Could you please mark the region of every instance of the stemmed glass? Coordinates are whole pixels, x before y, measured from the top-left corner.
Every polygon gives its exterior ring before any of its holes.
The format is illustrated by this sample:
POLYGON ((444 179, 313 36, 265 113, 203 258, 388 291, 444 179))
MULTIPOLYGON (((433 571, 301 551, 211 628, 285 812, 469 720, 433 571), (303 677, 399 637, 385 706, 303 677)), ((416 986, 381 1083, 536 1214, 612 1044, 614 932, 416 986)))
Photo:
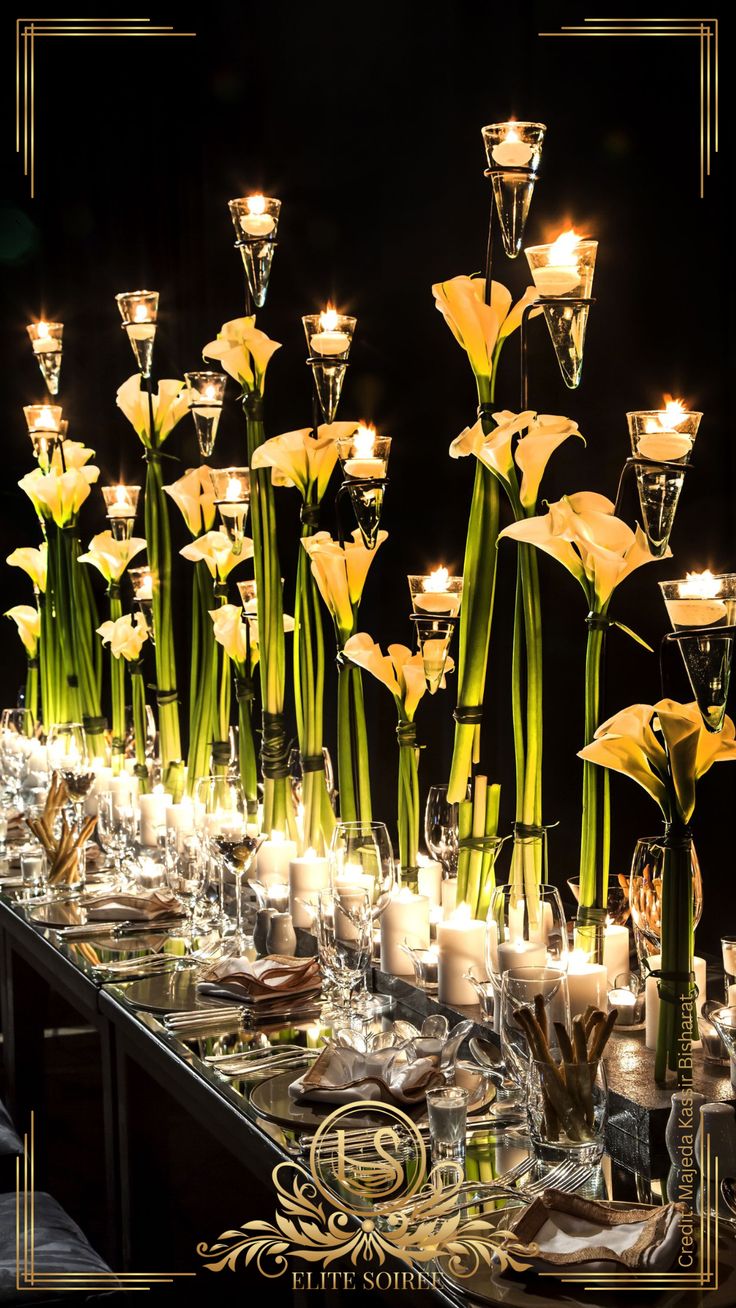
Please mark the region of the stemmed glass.
POLYGON ((124 888, 130 881, 124 870, 124 860, 131 851, 135 843, 137 825, 136 814, 129 795, 121 802, 122 797, 110 791, 100 791, 97 796, 97 832, 103 849, 108 856, 112 856, 115 866, 117 880, 120 888, 124 888))
POLYGON ((264 836, 247 826, 247 801, 240 781, 230 776, 212 775, 198 781, 195 788, 195 823, 204 834, 205 849, 218 866, 221 895, 221 936, 224 936, 225 918, 225 871, 232 876, 235 886, 235 932, 220 949, 220 957, 241 957, 250 944, 243 930, 242 909, 242 882, 249 872, 264 836))
POLYGON ((50 768, 58 773, 65 783, 76 821, 81 821, 84 815, 84 801, 91 789, 95 779, 95 774, 88 760, 86 735, 81 723, 69 722, 53 724, 50 728, 47 739, 47 751, 50 768))
POLYGON ((7 787, 9 799, 16 803, 20 803, 21 783, 25 769, 28 746, 32 741, 34 729, 34 721, 30 710, 22 708, 9 708, 2 711, 2 717, 0 721, 0 762, 7 787))
POLYGON ((166 882, 173 893, 187 904, 189 911, 188 933, 190 942, 194 943, 197 902, 203 891, 207 864, 206 854, 200 834, 184 835, 175 847, 168 850, 166 864, 166 882))
POLYGON ((362 986, 372 954, 372 936, 373 908, 370 891, 361 885, 338 882, 333 889, 319 892, 317 910, 315 921, 320 962, 323 973, 336 987, 335 1019, 340 1023, 349 1023, 351 995, 362 986))
POLYGON ((500 989, 502 975, 511 968, 550 965, 566 971, 569 956, 566 919, 559 891, 551 885, 543 884, 537 887, 535 898, 528 901, 522 889, 510 882, 494 888, 486 921, 485 957, 487 973, 491 981, 500 989))
POLYGON ((388 905, 397 885, 397 869, 387 828, 384 823, 371 821, 346 821, 337 823, 333 832, 328 857, 332 890, 360 887, 368 894, 373 921, 380 917, 388 905))
POLYGON ((547 1019, 548 1044, 552 1052, 559 1050, 554 1024, 558 1023, 568 1030, 570 1026, 570 1006, 566 972, 557 966, 519 966, 505 971, 501 977, 500 1024, 501 1042, 510 1075, 521 1089, 526 1085, 530 1058, 530 1052, 526 1036, 514 1019, 522 1007, 534 1008, 535 997, 542 995, 547 1019))
POLYGON ((425 809, 424 828, 427 847, 433 857, 442 863, 448 876, 452 877, 457 874, 458 853, 458 804, 447 802, 447 785, 430 786, 425 809))

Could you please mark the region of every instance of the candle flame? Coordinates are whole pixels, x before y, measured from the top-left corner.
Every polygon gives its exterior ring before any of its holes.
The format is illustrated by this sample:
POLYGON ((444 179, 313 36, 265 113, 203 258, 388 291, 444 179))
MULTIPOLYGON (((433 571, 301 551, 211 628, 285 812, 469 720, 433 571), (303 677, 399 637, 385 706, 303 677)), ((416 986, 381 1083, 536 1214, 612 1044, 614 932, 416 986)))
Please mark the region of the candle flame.
POLYGON ((518 143, 521 139, 515 128, 513 120, 505 137, 503 143, 518 143))
POLYGON ((207 400, 215 400, 216 393, 214 385, 210 383, 205 387, 204 394, 204 398, 207 400))
POLYGON ((36 328, 37 337, 40 339, 47 338, 50 334, 48 322, 42 320, 37 323, 36 328))
POLYGON ((38 428, 55 430, 54 418, 50 408, 47 406, 43 406, 34 421, 34 427, 38 428))
POLYGON ((549 265, 577 267, 577 261, 574 253, 577 246, 583 238, 575 232, 574 227, 561 233, 551 245, 549 251, 549 265))
POLYGON ((681 598, 710 599, 717 597, 721 589, 721 581, 707 568, 701 573, 687 573, 684 581, 679 583, 679 594, 681 598))
POLYGON ((681 400, 672 398, 666 394, 663 398, 664 408, 663 412, 658 415, 660 424, 664 428, 670 430, 678 425, 683 419, 687 412, 685 405, 681 400))
POLYGON ((584 949, 579 948, 575 948, 571 953, 569 957, 568 972, 579 972, 590 962, 588 954, 584 949))
POLYGON ((228 481, 225 497, 227 501, 239 501, 242 497, 242 484, 240 479, 236 477, 231 477, 228 481))
POLYGON ((147 306, 144 304, 138 304, 135 309, 134 320, 137 322, 145 322, 149 320, 149 314, 147 306))
POLYGON ((353 440, 354 454, 360 458, 368 457, 373 454, 375 443, 377 433, 373 427, 367 424, 360 424, 354 435, 353 440))
POLYGON ((126 487, 122 484, 115 488, 115 501, 118 506, 126 506, 128 503, 128 496, 126 487))
POLYGON ((443 593, 447 591, 449 576, 448 569, 443 566, 439 566, 423 580, 423 588, 425 592, 438 593, 443 593))
POLYGON ((456 924, 461 924, 469 923, 472 919, 470 905, 464 901, 458 905, 451 915, 451 921, 456 924))
POLYGON ((266 202, 263 195, 257 194, 247 198, 248 210, 251 215, 262 215, 265 211, 266 202))
POLYGON ((333 331, 337 328, 339 315, 336 310, 329 303, 327 307, 319 316, 319 326, 321 331, 333 331))

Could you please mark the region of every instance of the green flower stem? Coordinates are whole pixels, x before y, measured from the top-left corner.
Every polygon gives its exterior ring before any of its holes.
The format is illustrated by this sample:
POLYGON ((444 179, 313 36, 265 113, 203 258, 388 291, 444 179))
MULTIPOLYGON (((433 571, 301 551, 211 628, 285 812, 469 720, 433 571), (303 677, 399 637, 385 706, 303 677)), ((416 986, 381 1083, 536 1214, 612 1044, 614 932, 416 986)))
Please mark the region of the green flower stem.
POLYGON ((467 894, 470 850, 462 844, 471 836, 473 821, 473 804, 471 800, 464 799, 459 802, 458 813, 458 834, 460 845, 458 856, 458 868, 456 898, 458 905, 467 901, 467 894))
POLYGON ((65 688, 64 705, 65 711, 74 715, 64 720, 81 722, 82 716, 81 698, 75 658, 74 630, 73 625, 73 601, 71 589, 71 575, 69 563, 69 539, 67 530, 55 528, 55 565, 56 617, 58 629, 55 633, 60 644, 65 678, 65 688))
MULTIPOLYGON (((122 659, 113 656, 111 649, 109 655, 111 696, 111 717, 112 739, 111 762, 114 776, 120 774, 123 769, 125 750, 126 724, 125 719, 125 673, 122 659)), ((111 621, 115 621, 122 617, 122 603, 119 596, 119 588, 116 585, 114 593, 112 587, 109 588, 109 613, 111 621)))
POLYGON ((254 821, 258 812, 258 769, 252 718, 253 687, 246 665, 237 664, 236 669, 236 682, 238 705, 238 740, 240 780, 246 797, 248 814, 254 821))
POLYGON ((665 1083, 668 1070, 677 1074, 679 1083, 682 1079, 681 1057, 689 1052, 689 1039, 697 1039, 697 1006, 692 997, 692 985, 685 979, 692 973, 694 948, 693 935, 692 843, 687 829, 679 823, 667 825, 664 841, 665 852, 662 873, 662 924, 660 968, 665 977, 680 978, 659 980, 660 1005, 655 1062, 655 1081, 665 1083))
MULTIPOLYGON (((339 657, 337 729, 338 743, 338 779, 340 798, 340 816, 343 821, 370 821, 372 816, 369 757, 361 671, 359 667, 339 657)), ((338 637, 340 650, 352 632, 339 632, 338 637)))
MULTIPOLYGON (((414 871, 418 866, 420 814, 418 773, 419 749, 414 743, 402 742, 399 734, 398 804, 399 859, 403 873, 414 871)), ((408 721, 405 717, 400 716, 399 733, 408 721)))
POLYGON ((70 627, 75 673, 78 683, 81 720, 85 724, 88 755, 92 757, 104 756, 106 747, 104 728, 100 729, 101 716, 100 691, 97 673, 100 650, 99 641, 96 650, 92 644, 98 623, 97 614, 92 612, 93 602, 89 588, 90 584, 88 568, 78 565, 77 560, 81 547, 75 530, 70 527, 62 531, 64 564, 67 574, 67 586, 70 603, 70 627))
POLYGON ((33 657, 28 659, 26 680, 25 687, 25 707, 31 712, 34 724, 37 722, 38 708, 39 666, 38 653, 33 657))
POLYGON ((522 562, 520 553, 517 553, 517 561, 513 637, 511 699, 515 763, 515 784, 516 802, 515 815, 517 823, 523 821, 525 762, 525 745, 523 703, 524 647, 523 620, 524 616, 522 562))
MULTIPOLYGON (((464 585, 460 619, 458 674, 458 708, 475 708, 482 706, 486 680, 495 588, 498 528, 499 524, 499 486, 492 473, 476 460, 475 479, 468 526, 463 572, 464 585)), ((454 747, 448 791, 448 802, 459 802, 464 799, 473 764, 478 758, 480 724, 456 722, 454 747)), ((479 400, 481 404, 493 402, 495 375, 491 379, 477 378, 479 400)), ((492 428, 492 418, 484 415, 483 429, 487 434, 492 428)))
POLYGON ((495 886, 495 863, 499 847, 489 839, 497 836, 500 810, 500 800, 501 788, 499 783, 488 785, 486 796, 485 836, 488 846, 484 849, 481 876, 480 890, 474 916, 478 920, 485 920, 489 909, 493 890, 495 886))
MULTIPOLYGON (((223 647, 219 646, 216 652, 219 659, 219 690, 217 714, 218 730, 218 740, 225 744, 229 738, 231 703, 231 660, 223 647)), ((220 608, 227 603, 227 595, 220 597, 220 608)))
POLYGON ((136 762, 136 774, 138 778, 140 793, 147 793, 148 789, 146 752, 146 714, 145 685, 140 663, 130 664, 132 704, 136 762))
MULTIPOLYGON (((608 771, 584 760, 580 865, 580 909, 594 907, 604 911, 607 903, 608 877, 610 854, 610 788, 608 771)), ((601 670, 606 630, 589 622, 586 649, 585 680, 585 744, 590 743, 600 722, 601 670)), ((578 944, 596 961, 602 962, 603 935, 601 930, 583 920, 577 927, 578 944)))
MULTIPOLYGON (((264 749, 263 753, 264 797, 263 829, 268 833, 272 830, 288 831, 291 836, 297 835, 288 769, 288 746, 284 722, 285 675, 285 652, 281 574, 278 550, 274 499, 270 468, 251 470, 251 517, 254 547, 254 563, 258 597, 259 661, 264 719, 264 749)), ((264 439, 260 397, 245 394, 244 405, 246 420, 248 460, 251 465, 254 452, 264 439)))
POLYGON ((156 679, 158 695, 165 695, 164 702, 158 702, 159 733, 164 783, 171 790, 180 781, 181 746, 173 629, 171 544, 167 499, 164 494, 160 454, 155 448, 147 451, 147 467, 145 493, 145 530, 152 581, 156 679))
MULTIPOLYGON (((295 621, 293 655, 294 688, 298 738, 302 759, 317 759, 323 755, 323 711, 325 668, 324 636, 317 587, 311 572, 309 557, 305 549, 300 546, 298 558, 294 616, 295 621)), ((303 836, 305 848, 312 848, 320 855, 329 841, 334 824, 334 817, 327 793, 325 771, 321 769, 302 771, 303 836)), ((309 524, 302 525, 301 539, 311 536, 313 529, 309 524)), ((312 494, 307 501, 310 505, 316 502, 312 494)))
POLYGON ((193 613, 191 664, 189 747, 187 778, 187 793, 192 796, 197 780, 209 774, 211 770, 210 761, 215 730, 215 708, 217 692, 217 672, 216 645, 210 612, 215 606, 213 582, 206 562, 198 561, 194 568, 192 613, 193 613))
POLYGON ((48 627, 48 619, 47 598, 45 592, 38 595, 38 603, 40 626, 38 652, 40 675, 41 707, 42 722, 45 733, 51 720, 50 714, 52 694, 50 678, 51 672, 49 664, 50 643, 51 639, 48 627))

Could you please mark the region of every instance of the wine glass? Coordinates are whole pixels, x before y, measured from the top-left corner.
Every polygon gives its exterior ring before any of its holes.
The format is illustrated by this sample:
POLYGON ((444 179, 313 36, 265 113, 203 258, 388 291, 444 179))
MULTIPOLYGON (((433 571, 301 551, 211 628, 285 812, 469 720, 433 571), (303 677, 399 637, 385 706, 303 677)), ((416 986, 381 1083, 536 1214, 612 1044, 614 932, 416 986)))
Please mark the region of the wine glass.
POLYGON ((442 863, 448 876, 457 875, 458 851, 458 804, 447 802, 447 785, 433 785, 429 790, 425 809, 424 828, 427 847, 433 857, 442 863))
POLYGON ((97 833, 104 852, 113 858, 118 881, 121 888, 127 885, 129 881, 124 869, 124 861, 134 846, 137 832, 137 822, 135 809, 130 795, 124 796, 108 790, 97 792, 97 833))
POLYGON ((526 1085, 530 1058, 530 1051, 526 1035, 514 1019, 521 1008, 527 1007, 534 1011, 535 998, 541 995, 545 1007, 548 1046, 552 1052, 560 1050, 554 1024, 558 1023, 568 1030, 570 1026, 570 1006, 566 971, 558 966, 520 966, 504 971, 501 979, 500 1022, 501 1045, 510 1075, 521 1089, 526 1085))
POLYGON ((385 823, 371 821, 337 822, 333 832, 328 857, 332 890, 360 887, 368 894, 373 920, 379 918, 385 910, 397 885, 397 870, 390 838, 385 823))
POLYGON ((225 933, 225 871, 233 877, 235 888, 235 933, 221 951, 221 957, 241 957, 250 943, 243 930, 242 907, 242 882, 250 870, 257 851, 264 838, 252 827, 247 827, 247 801, 240 780, 231 776, 211 775, 198 781, 195 788, 195 824, 204 836, 204 847, 218 867, 221 897, 221 938, 225 933))
POLYGON ((533 898, 528 900, 522 888, 513 883, 498 885, 493 891, 486 921, 485 957, 488 976, 500 990, 501 977, 508 969, 523 966, 554 966, 566 970, 569 957, 566 918, 559 892, 556 887, 546 884, 539 885, 533 898))
POLYGON ((47 751, 50 768, 58 773, 65 783, 70 802, 73 807, 77 821, 83 817, 84 800, 91 789, 95 779, 95 774, 88 760, 86 735, 82 724, 74 722, 52 724, 47 737, 47 751))
POLYGON ((315 921, 320 964, 328 980, 333 982, 337 990, 336 1017, 342 1022, 349 1022, 351 995, 363 984, 372 953, 373 907, 370 890, 360 885, 338 882, 334 889, 319 891, 315 921))
POLYGON ((203 891, 207 865, 206 855, 201 835, 197 834, 184 834, 174 848, 169 849, 166 864, 166 882, 173 893, 187 904, 189 911, 189 922, 188 931, 190 942, 194 940, 197 902, 203 891))

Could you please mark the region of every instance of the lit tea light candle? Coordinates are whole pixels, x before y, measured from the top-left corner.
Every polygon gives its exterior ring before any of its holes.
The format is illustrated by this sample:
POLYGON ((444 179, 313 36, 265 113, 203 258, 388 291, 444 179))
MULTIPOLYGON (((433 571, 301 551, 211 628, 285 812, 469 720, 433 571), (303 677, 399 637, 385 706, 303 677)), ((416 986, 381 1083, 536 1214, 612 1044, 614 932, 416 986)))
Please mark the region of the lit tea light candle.
POLYGON ((243 498, 243 488, 241 480, 236 477, 231 477, 228 481, 225 494, 225 500, 236 502, 243 498))
POLYGON ((327 859, 317 856, 315 850, 310 848, 301 856, 291 860, 289 866, 289 906, 293 922, 295 928, 309 929, 314 921, 311 906, 316 905, 319 892, 329 887, 329 869, 327 859))
MULTIPOLYGON (((660 999, 658 989, 658 981, 656 977, 649 975, 646 980, 646 1026, 645 1043, 647 1048, 656 1050, 660 1005, 660 999)), ((696 957, 693 960, 693 968, 695 975, 695 982, 700 998, 693 1001, 693 1013, 704 1002, 706 994, 706 963, 704 959, 696 957)), ((653 955, 648 958, 649 967, 655 971, 661 967, 661 956, 653 955)), ((701 1048, 701 1041, 692 1041, 692 1048, 701 1048)))
POLYGON ((528 165, 533 153, 531 146, 522 140, 512 121, 503 140, 492 147, 492 160, 501 167, 522 167, 528 165))
POLYGON ((270 234, 275 229, 275 220, 266 210, 266 198, 259 194, 248 197, 245 202, 246 210, 240 217, 240 224, 244 233, 249 236, 262 238, 270 234))
POLYGON ((485 922, 471 919, 470 908, 466 903, 461 903, 449 919, 437 925, 437 943, 439 954, 438 977, 438 996, 440 1003, 475 1006, 477 997, 472 985, 465 978, 465 974, 471 971, 481 981, 488 981, 485 963, 485 922))
POLYGON ((674 583, 661 583, 668 615, 674 629, 705 626, 726 622, 729 614, 729 606, 724 598, 719 598, 722 592, 722 579, 707 569, 700 573, 695 572, 686 574, 685 579, 674 583))
POLYGON ((608 974, 605 965, 589 962, 585 950, 575 949, 570 956, 567 976, 571 1018, 579 1014, 583 1014, 589 1005, 604 1011, 606 1010, 608 985, 608 974))
POLYGON ((135 307, 132 321, 126 325, 129 337, 136 340, 147 340, 155 337, 156 325, 155 320, 147 305, 141 303, 135 307))
POLYGON ((553 297, 569 295, 579 287, 582 280, 576 251, 582 239, 574 230, 564 231, 549 247, 536 247, 547 250, 547 263, 531 268, 534 284, 541 295, 553 297))
POLYGON ((319 315, 319 331, 312 335, 310 342, 310 348, 314 353, 324 356, 337 356, 345 353, 350 348, 351 338, 347 333, 339 329, 339 314, 333 309, 329 307, 319 315))
POLYGON ((62 338, 63 324, 57 323, 52 324, 42 320, 37 323, 29 325, 28 329, 34 354, 56 353, 62 349, 62 338))
POLYGON ((359 425, 351 441, 351 454, 343 464, 343 470, 346 477, 361 479, 380 479, 386 477, 386 460, 375 455, 377 432, 371 426, 359 425))
POLYGON ((107 511, 107 516, 111 518, 127 518, 135 516, 136 511, 139 488, 129 488, 122 484, 114 487, 104 489, 110 493, 105 495, 107 511))
POLYGON ((692 452, 693 440, 687 432, 677 430, 678 425, 688 420, 688 412, 680 400, 666 400, 664 409, 646 420, 644 432, 639 436, 636 445, 636 453, 643 458, 667 462, 687 457, 692 452))
POLYGON ((617 988, 609 990, 608 1001, 609 1011, 616 1008, 617 1014, 615 1025, 619 1027, 638 1025, 640 1021, 643 1008, 642 997, 637 995, 627 988, 617 988))
POLYGON ((396 975, 412 975, 413 969, 410 957, 402 948, 405 943, 417 950, 429 949, 430 942, 429 914, 430 904, 427 896, 414 894, 405 886, 390 901, 381 917, 381 968, 384 972, 396 975))
POLYGON ((267 887, 275 883, 282 884, 289 884, 289 869, 291 861, 296 859, 298 853, 295 841, 287 839, 283 831, 273 829, 270 839, 263 841, 258 851, 256 861, 256 879, 267 887))
POLYGON ((447 568, 441 565, 428 575, 418 579, 421 583, 421 587, 416 589, 412 595, 415 611, 438 615, 455 617, 459 613, 462 595, 462 579, 451 578, 447 568), (457 583, 459 580, 461 585, 456 589, 450 589, 450 583, 457 583))
POLYGON ((141 569, 130 569, 129 572, 133 586, 134 592, 134 598, 138 603, 152 602, 153 596, 153 578, 150 569, 143 568, 141 569))

